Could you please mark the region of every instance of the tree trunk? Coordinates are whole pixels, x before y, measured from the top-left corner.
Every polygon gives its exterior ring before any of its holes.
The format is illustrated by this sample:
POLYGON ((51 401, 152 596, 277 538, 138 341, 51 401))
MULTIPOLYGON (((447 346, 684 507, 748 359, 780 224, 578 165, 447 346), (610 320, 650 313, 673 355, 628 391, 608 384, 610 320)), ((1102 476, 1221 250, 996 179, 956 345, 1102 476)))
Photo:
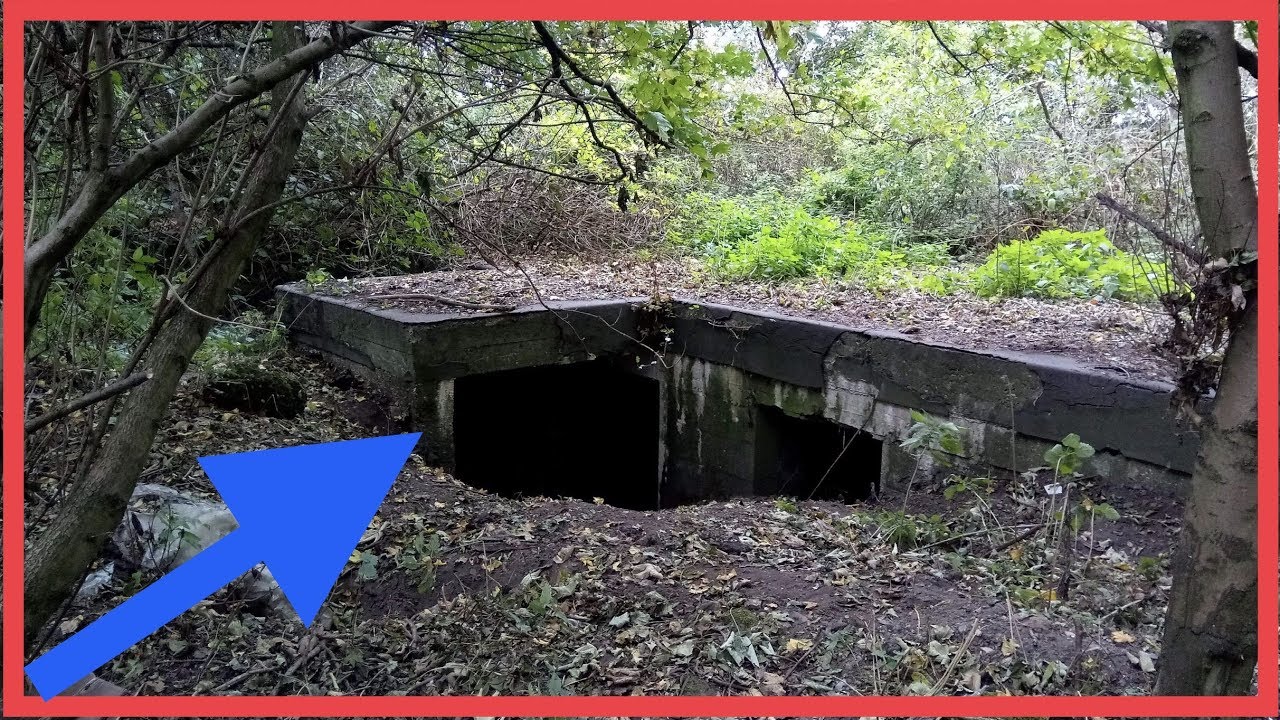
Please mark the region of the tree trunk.
MULTIPOLYGON (((204 273, 196 278, 185 301, 191 310, 172 302, 173 313, 157 336, 145 360, 144 369, 154 374, 150 381, 134 389, 122 404, 118 419, 82 481, 71 487, 52 524, 33 544, 28 553, 25 580, 25 635, 28 648, 39 630, 67 598, 78 580, 102 551, 104 543, 121 520, 160 423, 166 413, 180 378, 213 322, 204 316, 216 316, 225 306, 232 286, 271 220, 272 211, 253 212, 279 200, 294 163, 306 119, 302 92, 285 105, 293 79, 286 76, 272 88, 272 109, 279 127, 252 170, 239 203, 235 218, 248 217, 244 223, 233 221, 215 246, 222 248, 204 273)), ((275 55, 282 56, 299 45, 301 33, 292 23, 276 22, 272 33, 275 55)))
POLYGON ((1234 28, 1231 22, 1172 22, 1169 27, 1170 41, 1179 91, 1190 179, 1200 225, 1210 256, 1224 256, 1234 250, 1257 249, 1257 193, 1248 153, 1249 148, 1244 126, 1240 77, 1235 52, 1234 28))
MULTIPOLYGON (((1247 293, 1248 308, 1233 330, 1224 359, 1214 407, 1201 427, 1201 446, 1194 470, 1178 548, 1173 558, 1174 585, 1166 618, 1156 693, 1170 695, 1241 695, 1250 693, 1257 653, 1257 387, 1258 316, 1255 293, 1247 293)), ((1242 115, 1240 85, 1232 22, 1173 22, 1169 27, 1173 57, 1179 86, 1190 176, 1202 231, 1211 256, 1223 256, 1257 247, 1257 196, 1249 161, 1242 115)))
POLYGON ((1164 695, 1249 695, 1257 656, 1257 416, 1257 305, 1248 312, 1232 339, 1224 361, 1218 394, 1213 410, 1201 427, 1201 444, 1177 550, 1173 560, 1174 584, 1166 616, 1156 693, 1164 695))
MULTIPOLYGON (((392 22, 364 22, 341 25, 330 35, 300 46, 222 87, 208 100, 169 132, 146 145, 119 164, 110 165, 104 151, 83 182, 72 204, 45 234, 27 248, 24 259, 24 306, 25 343, 29 343, 55 270, 103 215, 125 194, 152 173, 188 149, 209 129, 234 109, 283 81, 363 41, 370 32, 378 32, 396 24, 392 22)), ((111 117, 100 118, 109 126, 111 117)))

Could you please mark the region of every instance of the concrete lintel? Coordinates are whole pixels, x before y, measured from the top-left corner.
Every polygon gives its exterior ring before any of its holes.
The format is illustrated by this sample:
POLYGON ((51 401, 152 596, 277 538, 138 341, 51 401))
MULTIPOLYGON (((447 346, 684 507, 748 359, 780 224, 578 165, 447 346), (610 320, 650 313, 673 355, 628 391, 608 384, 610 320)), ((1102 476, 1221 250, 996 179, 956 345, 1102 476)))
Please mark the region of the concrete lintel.
MULTIPOLYGON (((1186 475, 1191 472, 1198 443, 1197 433, 1177 421, 1170 405, 1172 385, 1122 377, 1062 356, 999 350, 971 350, 903 335, 677 297, 658 319, 647 315, 653 306, 648 298, 559 301, 524 306, 508 313, 445 313, 378 307, 356 298, 316 295, 297 284, 279 288, 283 321, 294 339, 383 377, 391 386, 433 385, 466 375, 609 357, 651 357, 652 335, 660 326, 672 331, 663 367, 680 367, 680 357, 746 372, 743 382, 726 386, 793 413, 810 414, 816 410, 840 423, 865 425, 879 406, 920 409, 938 415, 984 424, 1049 444, 1074 431, 1100 450, 1186 475), (774 386, 795 388, 794 399, 774 386)), ((681 405, 694 400, 667 393, 668 441, 677 445, 681 405)), ((668 368, 662 378, 677 394, 682 381, 668 368)))

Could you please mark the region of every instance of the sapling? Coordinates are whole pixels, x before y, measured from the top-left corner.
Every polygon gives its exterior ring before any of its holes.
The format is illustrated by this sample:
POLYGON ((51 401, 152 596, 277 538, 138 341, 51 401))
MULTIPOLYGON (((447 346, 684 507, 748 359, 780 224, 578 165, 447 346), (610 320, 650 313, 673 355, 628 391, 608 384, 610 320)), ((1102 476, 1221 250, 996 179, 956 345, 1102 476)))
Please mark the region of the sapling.
MULTIPOLYGON (((1068 546, 1066 529, 1070 527, 1072 539, 1077 540, 1087 518, 1092 538, 1097 516, 1109 520, 1117 519, 1120 515, 1111 505, 1096 502, 1084 495, 1072 508, 1069 503, 1070 493, 1082 463, 1095 454, 1094 448, 1087 443, 1082 442, 1078 434, 1071 433, 1045 453, 1044 458, 1054 472, 1054 481, 1045 488, 1050 497, 1047 522, 1057 521, 1056 533, 1049 547, 1056 547, 1061 560, 1060 580, 1058 586, 1058 598, 1065 600, 1069 589, 1074 551, 1074 543, 1068 546), (1063 495, 1060 503, 1055 502, 1056 495, 1063 495)), ((1091 542, 1088 562, 1093 558, 1091 542)))
POLYGON ((907 437, 900 442, 900 447, 915 457, 915 464, 904 494, 902 512, 905 513, 912 487, 924 456, 927 452, 939 464, 946 467, 951 465, 950 457, 963 453, 963 444, 960 437, 964 430, 953 423, 913 409, 911 413, 912 425, 908 431, 907 437))

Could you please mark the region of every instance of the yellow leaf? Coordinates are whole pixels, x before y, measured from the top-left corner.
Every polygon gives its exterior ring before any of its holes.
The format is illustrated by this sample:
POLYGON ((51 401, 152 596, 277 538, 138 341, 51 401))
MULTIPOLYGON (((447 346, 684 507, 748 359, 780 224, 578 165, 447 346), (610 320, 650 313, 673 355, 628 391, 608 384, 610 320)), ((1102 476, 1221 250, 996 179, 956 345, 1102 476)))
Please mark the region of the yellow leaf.
POLYGON ((1119 644, 1132 643, 1135 639, 1132 635, 1122 630, 1116 630, 1111 633, 1111 638, 1115 643, 1119 644))
POLYGON ((1023 555, 1023 549, 1021 545, 1016 545, 1010 549, 1009 554, 1012 560, 1016 561, 1020 561, 1023 555))
POLYGON ((791 638, 786 642, 785 649, 785 653, 791 653, 810 650, 814 645, 814 641, 810 639, 791 638))

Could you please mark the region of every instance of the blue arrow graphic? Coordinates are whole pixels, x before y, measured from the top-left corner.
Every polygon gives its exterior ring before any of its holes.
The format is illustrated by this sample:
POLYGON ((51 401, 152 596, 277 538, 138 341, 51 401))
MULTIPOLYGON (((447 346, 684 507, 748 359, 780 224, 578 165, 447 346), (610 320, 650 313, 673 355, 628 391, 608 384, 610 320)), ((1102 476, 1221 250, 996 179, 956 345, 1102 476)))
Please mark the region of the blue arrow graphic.
POLYGON ((239 524, 235 530, 28 665, 25 670, 42 698, 50 699, 261 562, 265 563, 303 624, 310 626, 351 554, 420 437, 420 432, 400 435, 199 458, 200 463, 239 524))

